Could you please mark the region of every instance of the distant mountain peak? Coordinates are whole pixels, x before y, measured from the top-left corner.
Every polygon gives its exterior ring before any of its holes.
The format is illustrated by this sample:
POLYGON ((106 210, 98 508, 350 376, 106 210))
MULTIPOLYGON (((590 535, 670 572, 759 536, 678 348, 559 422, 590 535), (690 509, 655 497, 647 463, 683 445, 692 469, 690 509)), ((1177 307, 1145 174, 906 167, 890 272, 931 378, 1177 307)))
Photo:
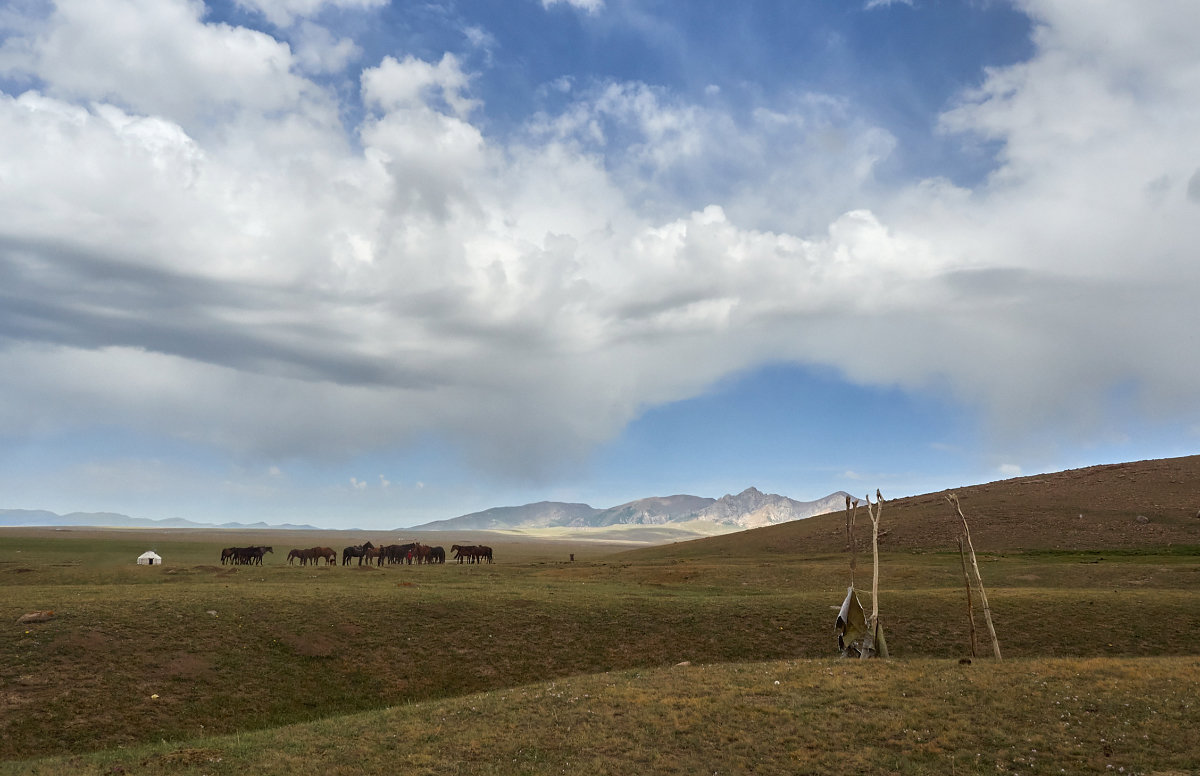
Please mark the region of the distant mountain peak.
POLYGON ((454 518, 415 526, 413 530, 474 530, 558 527, 581 528, 620 525, 660 525, 698 521, 704 521, 732 527, 749 528, 801 519, 843 508, 846 494, 840 491, 813 502, 800 502, 780 495, 765 494, 752 485, 737 495, 728 494, 718 499, 682 494, 644 498, 602 510, 587 505, 545 501, 514 507, 498 507, 454 518))

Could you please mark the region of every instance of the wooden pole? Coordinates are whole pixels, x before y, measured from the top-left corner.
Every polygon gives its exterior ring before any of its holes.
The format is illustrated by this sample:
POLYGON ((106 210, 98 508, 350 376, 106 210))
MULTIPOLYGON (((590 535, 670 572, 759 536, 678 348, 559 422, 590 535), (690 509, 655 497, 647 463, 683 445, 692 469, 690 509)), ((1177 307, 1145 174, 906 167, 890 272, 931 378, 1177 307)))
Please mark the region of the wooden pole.
POLYGON ((876 635, 879 627, 878 584, 879 578, 878 527, 882 509, 883 500, 879 490, 876 491, 877 503, 873 508, 868 496, 866 498, 868 510, 872 523, 873 577, 872 586, 872 614, 868 623, 867 634, 864 640, 864 648, 861 655, 863 659, 876 654, 876 635))
POLYGON ((991 615, 990 609, 978 565, 976 556, 971 539, 967 522, 960 505, 956 494, 949 494, 946 498, 954 507, 962 522, 967 546, 969 550, 972 566, 978 586, 986 624, 992 640, 994 656, 997 660, 1001 660, 1001 652, 991 615))
MULTIPOLYGON (((874 509, 870 514, 873 529, 872 538, 873 565, 872 600, 872 631, 878 624, 878 598, 879 566, 878 543, 878 529, 883 500, 878 489, 877 491, 877 503, 874 509)), ((868 506, 870 510, 869 499, 868 506)))
POLYGON ((963 537, 958 537, 958 545, 960 552, 960 558, 966 591, 968 620, 969 620, 970 640, 970 654, 972 658, 977 658, 977 634, 973 611, 973 607, 971 589, 971 584, 966 563, 963 537))

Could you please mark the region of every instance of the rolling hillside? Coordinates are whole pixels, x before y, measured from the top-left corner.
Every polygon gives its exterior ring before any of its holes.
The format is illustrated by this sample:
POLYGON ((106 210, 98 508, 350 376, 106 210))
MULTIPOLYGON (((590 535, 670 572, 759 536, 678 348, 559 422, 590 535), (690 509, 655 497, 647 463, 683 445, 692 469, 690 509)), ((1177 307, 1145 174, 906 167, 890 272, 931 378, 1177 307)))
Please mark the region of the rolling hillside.
MULTIPOLYGON (((1012 479, 954 489, 966 514, 977 550, 1052 549, 1073 550, 1124 549, 1178 545, 1200 545, 1200 456, 1184 457, 1105 465, 1012 479)), ((711 554, 842 552, 846 547, 844 505, 835 512, 796 522, 640 551, 690 557, 711 554)), ((945 498, 949 490, 888 501, 885 497, 880 528, 882 549, 949 549, 954 547, 961 525, 945 498)), ((855 529, 862 546, 869 547, 870 522, 865 505, 859 505, 855 529)))

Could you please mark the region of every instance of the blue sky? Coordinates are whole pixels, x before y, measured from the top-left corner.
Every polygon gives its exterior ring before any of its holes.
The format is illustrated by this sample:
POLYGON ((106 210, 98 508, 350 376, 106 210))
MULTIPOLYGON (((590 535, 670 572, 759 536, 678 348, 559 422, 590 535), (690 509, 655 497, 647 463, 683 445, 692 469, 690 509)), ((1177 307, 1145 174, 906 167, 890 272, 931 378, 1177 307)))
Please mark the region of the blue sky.
POLYGON ((0 7, 0 422, 0 508, 122 512, 139 517, 393 528, 544 498, 606 506, 657 494, 721 495, 751 486, 808 501, 840 489, 896 497, 1042 471, 1195 452, 1200 425, 1200 367, 1189 357, 1200 228, 1200 60, 1189 31, 1200 28, 1200 6, 1181 0, 1102 8, 1083 0, 778 2, 251 0, 19 0, 0 7))

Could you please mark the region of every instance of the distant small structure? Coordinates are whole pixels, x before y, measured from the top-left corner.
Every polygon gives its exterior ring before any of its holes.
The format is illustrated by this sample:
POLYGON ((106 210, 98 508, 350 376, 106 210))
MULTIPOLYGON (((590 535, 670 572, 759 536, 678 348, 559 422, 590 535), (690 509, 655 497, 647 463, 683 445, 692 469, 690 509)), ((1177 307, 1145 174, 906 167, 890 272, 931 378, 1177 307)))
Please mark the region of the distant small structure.
POLYGON ((138 557, 137 562, 138 565, 161 565, 163 561, 162 557, 153 551, 147 551, 138 557))

